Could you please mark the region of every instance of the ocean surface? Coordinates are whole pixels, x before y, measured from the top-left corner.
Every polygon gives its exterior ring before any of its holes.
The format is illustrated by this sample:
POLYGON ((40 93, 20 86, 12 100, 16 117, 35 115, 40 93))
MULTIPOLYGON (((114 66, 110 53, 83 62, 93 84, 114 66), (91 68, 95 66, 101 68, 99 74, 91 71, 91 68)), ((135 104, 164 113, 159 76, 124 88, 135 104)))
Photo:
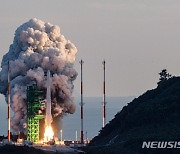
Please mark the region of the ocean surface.
MULTIPOLYGON (((99 131, 102 127, 102 98, 100 97, 84 97, 84 138, 86 138, 91 139, 97 135, 98 135, 99 131)), ((62 122, 62 135, 63 139, 68 140, 75 140, 76 138, 76 132, 77 130, 78 140, 80 137, 80 107, 79 102, 80 104, 80 98, 75 98, 76 110, 77 111, 73 114, 69 114, 63 117, 62 122)), ((106 117, 107 123, 112 119, 114 118, 115 114, 121 110, 126 104, 130 102, 136 97, 130 96, 128 97, 108 97, 106 98, 107 102, 106 107, 106 117)), ((7 133, 7 105, 5 102, 5 100, 1 98, 0 101, 0 135, 6 135, 7 133)))

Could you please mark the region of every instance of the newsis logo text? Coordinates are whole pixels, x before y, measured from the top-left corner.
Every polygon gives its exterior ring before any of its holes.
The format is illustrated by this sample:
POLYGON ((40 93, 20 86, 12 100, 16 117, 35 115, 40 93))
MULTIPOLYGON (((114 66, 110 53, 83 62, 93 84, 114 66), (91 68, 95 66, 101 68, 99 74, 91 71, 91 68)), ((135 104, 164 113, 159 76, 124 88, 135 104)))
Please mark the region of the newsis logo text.
POLYGON ((161 149, 164 148, 180 148, 180 141, 143 141, 142 148, 147 148, 151 149, 152 147, 152 149, 157 148, 161 149))

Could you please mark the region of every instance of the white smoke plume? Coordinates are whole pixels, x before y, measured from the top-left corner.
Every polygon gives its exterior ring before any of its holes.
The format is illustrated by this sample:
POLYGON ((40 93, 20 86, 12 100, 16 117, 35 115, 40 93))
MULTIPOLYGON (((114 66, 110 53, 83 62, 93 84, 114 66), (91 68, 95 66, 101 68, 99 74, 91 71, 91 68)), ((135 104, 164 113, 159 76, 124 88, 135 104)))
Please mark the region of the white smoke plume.
POLYGON ((54 119, 66 113, 71 113, 71 114, 75 112, 75 106, 73 100, 72 94, 73 88, 73 80, 76 80, 77 73, 73 67, 77 50, 76 46, 68 40, 61 34, 59 26, 53 25, 34 18, 25 23, 16 29, 14 40, 12 45, 10 45, 9 52, 3 56, 3 59, 1 65, 2 69, 0 73, 0 93, 4 94, 7 100, 7 86, 8 60, 10 63, 10 69, 11 91, 11 107, 14 113, 14 116, 11 121, 11 126, 15 134, 19 132, 25 132, 26 128, 26 122, 27 114, 26 108, 27 104, 26 97, 26 93, 27 85, 31 85, 35 81, 40 89, 46 89, 46 79, 45 74, 49 69, 52 75, 53 74, 52 78, 51 95, 53 104, 52 108, 53 112, 52 112, 54 119))

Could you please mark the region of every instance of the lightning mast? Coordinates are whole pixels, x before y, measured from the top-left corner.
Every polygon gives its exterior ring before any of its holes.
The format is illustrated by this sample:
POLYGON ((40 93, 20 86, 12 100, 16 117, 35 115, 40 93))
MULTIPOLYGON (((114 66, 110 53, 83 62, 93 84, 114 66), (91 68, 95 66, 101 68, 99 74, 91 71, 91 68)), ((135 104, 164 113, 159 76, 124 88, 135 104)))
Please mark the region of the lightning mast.
POLYGON ((80 136, 81 144, 83 144, 84 143, 83 134, 84 136, 83 131, 83 107, 84 103, 83 102, 83 80, 82 76, 83 78, 82 73, 82 66, 84 62, 81 58, 81 61, 79 61, 80 65, 81 75, 81 84, 80 88, 81 94, 81 100, 80 104, 81 108, 81 127, 80 136))
POLYGON ((9 60, 8 63, 8 141, 12 140, 10 138, 10 73, 9 60))
POLYGON ((104 77, 103 86, 103 100, 102 107, 103 121, 103 128, 106 124, 106 89, 105 76, 105 68, 106 70, 105 64, 106 64, 105 60, 102 62, 103 66, 103 72, 104 70, 103 74, 104 72, 103 77, 104 77))

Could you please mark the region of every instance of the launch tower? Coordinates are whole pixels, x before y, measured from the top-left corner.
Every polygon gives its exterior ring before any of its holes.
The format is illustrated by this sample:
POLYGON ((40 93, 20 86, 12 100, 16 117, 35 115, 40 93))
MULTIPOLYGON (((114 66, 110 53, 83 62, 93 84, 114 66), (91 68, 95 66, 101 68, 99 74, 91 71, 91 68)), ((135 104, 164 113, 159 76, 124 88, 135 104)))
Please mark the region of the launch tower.
POLYGON ((44 117, 44 115, 40 115, 38 112, 40 107, 45 105, 42 103, 44 99, 43 98, 43 91, 39 90, 36 84, 34 84, 32 85, 27 87, 27 140, 34 142, 40 141, 39 140, 40 132, 39 127, 40 129, 40 119, 43 119, 44 117))

